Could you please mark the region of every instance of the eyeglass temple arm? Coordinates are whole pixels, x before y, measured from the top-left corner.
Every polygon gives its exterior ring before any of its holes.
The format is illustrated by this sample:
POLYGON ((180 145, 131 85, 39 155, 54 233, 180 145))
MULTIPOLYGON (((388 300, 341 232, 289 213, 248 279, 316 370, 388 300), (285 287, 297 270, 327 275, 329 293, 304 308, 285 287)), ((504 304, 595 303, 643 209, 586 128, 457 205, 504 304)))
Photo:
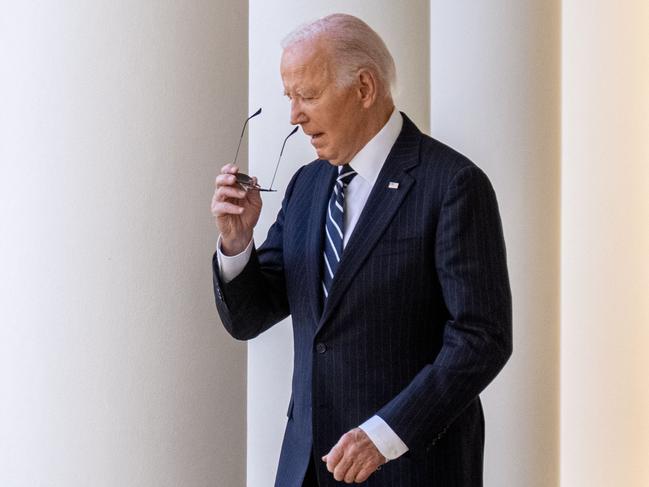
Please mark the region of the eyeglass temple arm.
POLYGON ((235 157, 232 164, 235 165, 237 160, 244 133, 247 126, 249 120, 254 117, 258 115, 262 112, 262 108, 259 108, 255 113, 248 117, 245 121, 242 129, 240 138, 235 156, 235 157))
POLYGON ((295 126, 294 128, 288 135, 284 140, 278 159, 272 180, 269 189, 272 190, 272 189, 276 175, 281 159, 286 143, 289 137, 296 133, 299 127, 295 126))

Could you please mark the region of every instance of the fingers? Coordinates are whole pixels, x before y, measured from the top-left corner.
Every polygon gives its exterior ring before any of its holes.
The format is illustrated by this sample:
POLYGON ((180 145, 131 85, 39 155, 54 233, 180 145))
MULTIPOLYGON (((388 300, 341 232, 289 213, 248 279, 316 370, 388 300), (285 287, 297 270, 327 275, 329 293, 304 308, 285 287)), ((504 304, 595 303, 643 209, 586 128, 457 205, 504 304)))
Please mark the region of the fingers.
POLYGON ((215 182, 215 188, 219 189, 217 188, 228 186, 235 187, 233 186, 238 186, 237 180, 235 175, 228 173, 226 174, 220 174, 216 177, 215 182))
POLYGON ((222 167, 221 172, 223 174, 235 174, 239 171, 238 167, 232 164, 226 164, 226 165, 222 167))
POLYGON ((246 197, 246 191, 237 186, 224 185, 226 186, 219 186, 215 191, 215 195, 218 201, 224 201, 228 199, 242 199, 246 197))
POLYGON ((326 464, 327 470, 333 474, 335 480, 347 483, 358 483, 363 482, 379 468, 386 460, 380 453, 366 435, 360 431, 352 430, 341 437, 341 438, 328 454, 321 458, 326 464))
POLYGON ((219 175, 215 179, 215 187, 218 188, 222 186, 234 186, 238 184, 234 175, 239 172, 239 168, 232 164, 227 164, 222 167, 219 175))
POLYGON ((361 469, 358 473, 353 481, 357 483, 359 483, 363 482, 369 478, 376 470, 376 469, 377 468, 372 465, 367 465, 361 469))
POLYGON ((214 216, 231 215, 239 215, 244 212, 244 208, 235 204, 236 200, 243 200, 246 196, 246 191, 240 187, 234 175, 239 169, 235 166, 228 164, 222 168, 221 173, 215 179, 215 191, 212 200, 211 211, 214 216))
POLYGON ((342 479, 346 483, 351 483, 355 482, 358 475, 361 470, 365 465, 360 461, 355 461, 350 464, 346 471, 342 475, 342 479))
POLYGON ((211 209, 213 216, 217 217, 225 215, 241 215, 245 210, 244 208, 235 204, 225 201, 218 201, 213 204, 211 209))
POLYGON ((338 444, 334 446, 330 452, 322 459, 326 461, 327 469, 329 472, 333 473, 335 468, 343 457, 344 451, 339 442, 338 444))
POLYGON ((229 186, 221 186, 216 189, 212 198, 211 209, 213 216, 218 217, 225 215, 240 215, 244 212, 244 208, 236 204, 237 200, 244 198, 247 193, 243 190, 229 186))
MULTIPOLYGON (((354 459, 349 455, 343 455, 342 459, 338 463, 335 467, 332 473, 334 477, 337 481, 345 481, 348 483, 351 482, 347 480, 348 474, 352 467, 354 463, 354 459)), ((352 478, 352 482, 355 476, 355 472, 352 478)))

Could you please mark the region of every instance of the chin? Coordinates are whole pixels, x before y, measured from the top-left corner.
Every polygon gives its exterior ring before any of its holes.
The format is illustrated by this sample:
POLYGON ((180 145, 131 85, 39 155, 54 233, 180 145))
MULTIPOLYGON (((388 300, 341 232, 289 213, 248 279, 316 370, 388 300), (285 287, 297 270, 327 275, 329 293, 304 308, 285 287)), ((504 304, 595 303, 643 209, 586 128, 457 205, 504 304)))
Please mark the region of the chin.
POLYGON ((317 149, 316 147, 316 153, 319 159, 321 160, 325 160, 336 166, 341 165, 344 163, 342 162, 334 159, 335 157, 333 154, 329 153, 323 149, 317 149))
POLYGON ((319 159, 324 160, 330 160, 326 152, 316 149, 316 153, 319 159))

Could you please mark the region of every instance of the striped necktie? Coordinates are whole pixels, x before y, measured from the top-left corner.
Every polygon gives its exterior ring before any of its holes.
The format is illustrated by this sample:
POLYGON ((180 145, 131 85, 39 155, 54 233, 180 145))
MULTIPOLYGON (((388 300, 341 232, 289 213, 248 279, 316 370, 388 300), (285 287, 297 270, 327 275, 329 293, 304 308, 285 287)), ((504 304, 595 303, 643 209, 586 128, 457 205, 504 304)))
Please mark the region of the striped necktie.
POLYGON ((323 278, 322 282, 325 299, 327 299, 332 282, 342 255, 344 234, 344 193, 347 186, 356 175, 356 171, 347 164, 339 168, 339 174, 334 185, 327 209, 324 244, 323 261, 323 278))

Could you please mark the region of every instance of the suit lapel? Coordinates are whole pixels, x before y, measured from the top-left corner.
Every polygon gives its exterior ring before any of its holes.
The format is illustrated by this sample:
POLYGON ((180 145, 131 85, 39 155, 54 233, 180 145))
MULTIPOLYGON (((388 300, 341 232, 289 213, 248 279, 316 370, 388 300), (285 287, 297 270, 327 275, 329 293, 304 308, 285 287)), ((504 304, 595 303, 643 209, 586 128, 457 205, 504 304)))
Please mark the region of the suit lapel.
MULTIPOLYGON (((343 253, 339 267, 332 283, 329 296, 326 301, 318 327, 318 331, 329 317, 371 251, 392 220, 416 180, 406 171, 419 163, 419 143, 421 133, 404 114, 404 127, 381 170, 355 228, 343 253), (398 188, 394 189, 389 187, 389 183, 398 183, 398 188)), ((319 218, 320 226, 324 226, 324 218, 319 218)), ((322 242, 322 227, 320 233, 320 245, 322 242)))
POLYGON ((337 172, 337 168, 328 163, 322 165, 321 169, 314 179, 313 196, 307 223, 307 247, 304 252, 308 259, 307 266, 308 274, 307 278, 308 284, 309 301, 311 305, 315 324, 319 321, 322 314, 323 292, 321 281, 321 267, 326 208, 337 172))

